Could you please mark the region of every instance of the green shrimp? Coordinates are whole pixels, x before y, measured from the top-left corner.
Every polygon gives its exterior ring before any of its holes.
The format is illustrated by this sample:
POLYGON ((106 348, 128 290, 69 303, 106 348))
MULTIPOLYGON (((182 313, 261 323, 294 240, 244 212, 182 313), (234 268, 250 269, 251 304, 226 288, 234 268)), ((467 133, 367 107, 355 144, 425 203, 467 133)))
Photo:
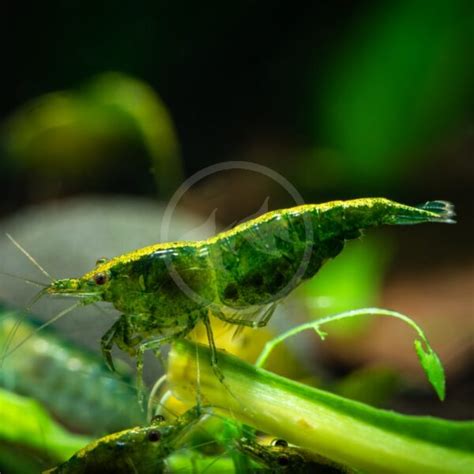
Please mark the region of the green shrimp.
POLYGON ((121 474, 138 473, 145 474, 149 473, 157 474, 165 471, 167 457, 179 448, 180 442, 187 432, 201 416, 201 409, 197 405, 172 421, 166 421, 161 417, 156 418, 149 426, 132 428, 103 437, 89 444, 72 456, 69 460, 57 467, 48 471, 47 474, 83 474, 97 472, 105 474, 121 474))
MULTIPOLYGON (((303 281, 314 276, 323 264, 340 253, 346 241, 359 237, 364 229, 386 224, 399 225, 429 222, 453 223, 453 205, 444 201, 431 201, 417 207, 412 207, 381 198, 366 198, 346 201, 337 201, 316 205, 305 205, 283 210, 272 211, 207 240, 188 242, 159 243, 105 261, 100 259, 94 269, 81 277, 55 280, 38 295, 66 296, 80 299, 74 307, 102 301, 111 303, 123 314, 105 334, 101 341, 102 352, 109 366, 113 370, 111 350, 114 345, 137 359, 137 366, 141 375, 143 352, 148 349, 158 351, 162 344, 185 337, 200 320, 205 325, 212 356, 212 363, 218 375, 216 350, 209 318, 212 315, 237 326, 263 327, 267 324, 277 304, 303 281)), ((64 315, 69 309, 52 319, 53 321, 64 315)))
POLYGON ((280 439, 274 440, 271 445, 263 445, 253 440, 244 437, 237 441, 237 449, 250 457, 265 467, 265 469, 272 473, 286 472, 294 474, 314 473, 327 474, 350 474, 356 472, 349 468, 336 463, 307 449, 294 446, 289 446, 285 440, 280 439))

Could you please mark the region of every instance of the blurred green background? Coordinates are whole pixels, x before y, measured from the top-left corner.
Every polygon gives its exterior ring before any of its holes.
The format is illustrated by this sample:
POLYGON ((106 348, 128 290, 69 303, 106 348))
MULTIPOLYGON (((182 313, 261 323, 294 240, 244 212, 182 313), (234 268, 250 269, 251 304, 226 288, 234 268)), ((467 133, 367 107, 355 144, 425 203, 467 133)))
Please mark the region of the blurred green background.
MULTIPOLYGON (((365 1, 345 2, 239 2, 235 4, 179 2, 102 2, 100 6, 69 2, 50 2, 46 5, 31 5, 26 15, 22 6, 10 6, 8 21, 15 40, 4 59, 1 116, 3 124, 1 185, 10 193, 1 205, 7 212, 28 201, 80 192, 153 194, 155 188, 150 173, 150 156, 159 162, 154 171, 176 180, 179 175, 172 160, 181 150, 183 177, 211 164, 237 157, 268 163, 293 181, 308 199, 387 193, 410 199, 425 199, 427 191, 446 192, 462 206, 471 167, 467 156, 472 139, 472 47, 473 9, 471 1, 432 1, 392 2, 386 5, 365 1), (31 169, 49 179, 31 191, 31 169)), ((159 193, 174 191, 162 181, 159 193)))
MULTIPOLYGON (((473 183, 474 3, 468 0, 391 2, 359 1, 309 2, 186 2, 125 0, 121 2, 50 2, 25 5, 10 3, 5 19, 11 32, 4 40, 0 118, 0 231, 12 233, 54 276, 68 277, 88 270, 99 256, 110 256, 158 241, 164 206, 181 183, 204 167, 230 160, 244 160, 265 165, 286 177, 309 203, 378 195, 411 204, 439 198, 454 202, 459 220, 455 226, 426 226, 380 230, 353 244, 309 284, 305 285, 275 318, 275 331, 312 317, 375 304, 407 313, 422 325, 448 369, 448 401, 439 403, 426 385, 413 351, 411 334, 397 323, 383 320, 336 327, 323 345, 308 336, 300 363, 348 396, 357 397, 403 411, 465 419, 473 416, 472 362, 474 325, 473 183), (404 378, 396 388, 387 367, 404 378)), ((270 209, 295 205, 290 195, 269 178, 250 171, 234 170, 209 176, 192 187, 180 202, 169 238, 179 239, 193 231, 195 237, 206 236, 247 217, 266 206, 270 209)), ((69 337, 97 351, 97 340, 113 320, 95 311, 72 315, 58 326, 69 337)), ((0 271, 36 278, 38 273, 4 237, 0 242, 0 271)), ((20 281, 1 276, 0 299, 11 306, 24 307, 33 291, 20 281)), ((41 302, 35 311, 44 319, 55 313, 51 302, 41 302)))

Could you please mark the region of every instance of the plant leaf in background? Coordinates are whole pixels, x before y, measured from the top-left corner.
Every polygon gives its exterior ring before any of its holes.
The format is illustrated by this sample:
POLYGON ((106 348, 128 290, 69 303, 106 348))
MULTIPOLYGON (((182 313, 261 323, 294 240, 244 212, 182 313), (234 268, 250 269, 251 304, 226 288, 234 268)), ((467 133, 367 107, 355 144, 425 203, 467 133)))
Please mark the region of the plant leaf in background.
POLYGON ((337 381, 328 388, 328 390, 344 397, 374 406, 386 406, 387 402, 399 388, 401 377, 396 371, 387 367, 379 366, 372 366, 362 368, 354 371, 345 377, 337 381))
MULTIPOLYGON (((2 422, 0 426, 0 447, 5 443, 10 443, 30 449, 37 453, 37 456, 49 461, 53 465, 58 462, 66 460, 75 452, 92 440, 88 437, 70 433, 57 423, 38 402, 30 398, 21 396, 0 388, 0 414, 2 422)), ((11 466, 16 464, 9 458, 12 453, 3 447, 0 451, 0 464, 11 466)))
MULTIPOLYGON (((326 157, 325 164, 333 186, 337 183, 352 183, 360 189, 364 184, 372 189, 383 189, 404 179, 416 168, 414 153, 424 146, 431 145, 434 137, 449 133, 468 110, 470 89, 468 85, 472 77, 472 57, 470 36, 472 31, 472 3, 468 1, 454 1, 437 0, 430 2, 417 1, 394 3, 389 6, 381 4, 365 17, 348 36, 344 49, 335 54, 326 79, 327 86, 318 92, 322 99, 321 119, 326 139, 338 153, 326 157)), ((421 166, 420 156, 415 158, 421 166)))
MULTIPOLYGON (((297 290, 297 294, 303 301, 311 319, 317 319, 321 317, 342 312, 359 307, 371 306, 377 304, 386 267, 390 260, 391 250, 390 242, 385 237, 383 242, 371 236, 366 236, 363 241, 347 242, 345 251, 322 268, 316 277, 308 281, 297 290)), ((361 318, 337 322, 330 325, 331 336, 346 339, 353 339, 366 329, 370 323, 370 318, 361 318)))
POLYGON ((7 389, 39 401, 51 413, 66 426, 82 432, 100 435, 144 422, 144 416, 138 405, 134 380, 129 366, 118 360, 117 372, 111 373, 105 365, 102 357, 72 344, 69 340, 48 328, 35 333, 40 324, 33 320, 32 316, 8 309, 0 305, 0 352, 3 356, 7 343, 10 349, 20 346, 3 361, 0 371, 0 386, 7 389))
POLYGON ((120 73, 109 72, 94 77, 77 90, 55 92, 38 97, 20 108, 3 124, 2 144, 8 160, 18 169, 26 169, 47 179, 56 175, 62 179, 69 177, 90 182, 101 182, 97 175, 103 179, 117 174, 117 157, 138 159, 136 168, 143 169, 144 180, 149 176, 147 159, 150 159, 159 194, 165 198, 175 189, 181 178, 181 168, 180 151, 171 117, 158 95, 144 82, 120 73))
POLYGON ((109 72, 96 77, 87 84, 83 91, 85 97, 89 98, 92 102, 110 109, 124 112, 133 119, 136 128, 148 152, 151 159, 156 185, 161 197, 166 198, 175 190, 182 176, 179 144, 171 117, 165 105, 155 91, 142 81, 116 72, 109 72))

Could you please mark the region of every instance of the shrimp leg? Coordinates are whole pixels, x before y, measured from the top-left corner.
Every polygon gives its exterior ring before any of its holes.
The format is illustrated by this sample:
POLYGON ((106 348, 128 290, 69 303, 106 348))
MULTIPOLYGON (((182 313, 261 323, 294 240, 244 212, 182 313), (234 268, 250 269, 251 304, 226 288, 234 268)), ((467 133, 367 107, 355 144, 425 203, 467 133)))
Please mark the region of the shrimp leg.
MULTIPOLYGON (((220 369, 218 365, 217 355, 217 351, 213 334, 212 328, 209 317, 207 312, 201 316, 201 319, 206 328, 209 346, 211 354, 211 366, 215 375, 219 381, 223 386, 230 396, 236 400, 240 405, 240 402, 235 396, 230 389, 224 380, 225 378, 223 373, 220 369)), ((200 388, 198 388, 197 401, 197 406, 200 407, 200 388)))
POLYGON ((136 355, 137 351, 136 347, 142 339, 140 336, 132 336, 132 328, 129 320, 129 316, 123 314, 104 335, 101 339, 101 351, 110 370, 115 371, 111 354, 111 350, 114 344, 116 344, 118 348, 127 353, 132 357, 136 355))
POLYGON ((127 331, 126 327, 128 322, 123 314, 110 328, 101 338, 101 351, 108 367, 111 371, 115 371, 115 368, 112 357, 111 352, 113 345, 116 344, 120 347, 119 340, 124 343, 125 335, 127 331))
POLYGON ((265 327, 273 314, 276 308, 275 302, 270 304, 257 307, 250 310, 244 309, 225 311, 220 311, 216 312, 215 316, 222 320, 231 324, 249 327, 265 327))
POLYGON ((218 366, 217 359, 217 351, 214 338, 212 328, 207 312, 201 316, 202 321, 205 326, 210 349, 211 353, 211 365, 218 379, 222 382, 224 379, 224 375, 220 370, 218 366))
POLYGON ((143 343, 139 345, 137 352, 136 368, 137 370, 137 385, 138 399, 140 406, 143 406, 145 395, 145 385, 143 379, 143 360, 145 351, 150 350, 154 351, 155 355, 160 354, 160 360, 162 360, 161 355, 161 346, 164 344, 173 340, 177 337, 181 337, 187 334, 187 331, 182 331, 184 332, 178 334, 167 336, 157 337, 143 343))
POLYGON ((199 320, 202 316, 207 314, 206 311, 200 310, 191 312, 187 316, 187 323, 185 327, 172 334, 154 337, 139 344, 136 351, 137 361, 136 368, 137 366, 137 377, 139 397, 141 403, 143 400, 144 387, 143 378, 143 359, 145 351, 149 350, 153 350, 156 355, 162 360, 161 355, 161 346, 165 344, 186 336, 193 328, 197 320, 199 320))

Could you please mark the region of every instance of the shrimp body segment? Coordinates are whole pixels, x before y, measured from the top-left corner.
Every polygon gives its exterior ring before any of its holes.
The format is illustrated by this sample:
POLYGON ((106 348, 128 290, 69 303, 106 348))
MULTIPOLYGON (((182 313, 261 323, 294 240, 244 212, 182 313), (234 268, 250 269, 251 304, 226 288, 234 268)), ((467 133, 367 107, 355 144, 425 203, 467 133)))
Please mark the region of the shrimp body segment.
POLYGON ((134 473, 153 474, 166 472, 166 459, 178 446, 182 437, 199 419, 201 415, 199 407, 194 407, 172 421, 157 420, 152 422, 149 426, 132 428, 108 435, 92 442, 76 453, 67 461, 59 466, 48 471, 44 474, 73 474, 96 473, 125 474, 134 473))
POLYGON ((290 446, 283 440, 275 440, 283 443, 280 445, 262 445, 255 441, 244 437, 239 440, 236 444, 238 450, 247 455, 265 467, 269 472, 276 473, 306 474, 310 473, 341 474, 354 474, 355 472, 348 467, 340 465, 326 458, 306 449, 294 446, 290 446))
POLYGON ((156 349, 163 343, 186 336, 200 320, 206 325, 211 349, 215 353, 208 315, 213 315, 235 325, 256 327, 266 325, 278 303, 303 281, 314 276, 323 264, 341 252, 346 241, 360 236, 363 230, 385 224, 397 225, 433 222, 451 223, 454 215, 452 205, 444 201, 432 201, 418 207, 407 206, 382 198, 367 198, 345 201, 337 201, 316 205, 306 205, 270 212, 204 241, 160 243, 113 258, 105 262, 101 260, 94 269, 80 278, 54 281, 45 292, 51 295, 65 295, 80 298, 84 304, 100 301, 110 302, 123 314, 102 339, 102 351, 112 366, 110 354, 113 343, 133 356, 147 349, 156 349))

